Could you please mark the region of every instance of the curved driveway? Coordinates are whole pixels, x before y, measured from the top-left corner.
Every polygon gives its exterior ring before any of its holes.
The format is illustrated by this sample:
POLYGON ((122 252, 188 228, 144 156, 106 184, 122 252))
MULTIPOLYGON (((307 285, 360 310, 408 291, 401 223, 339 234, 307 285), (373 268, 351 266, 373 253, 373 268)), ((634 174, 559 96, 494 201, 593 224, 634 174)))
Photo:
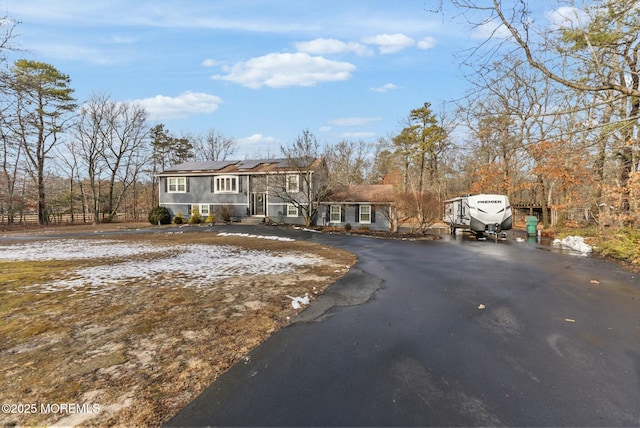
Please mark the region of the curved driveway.
MULTIPOLYGON (((251 233, 281 234, 341 247, 357 254, 360 259, 351 271, 301 313, 294 324, 278 332, 228 371, 170 421, 167 425, 351 426, 640 426, 640 283, 634 275, 607 261, 561 253, 532 243, 468 241, 463 239, 435 241, 399 241, 321 234, 277 228, 257 227, 251 233)), ((247 226, 233 226, 224 229, 246 231, 247 226)))

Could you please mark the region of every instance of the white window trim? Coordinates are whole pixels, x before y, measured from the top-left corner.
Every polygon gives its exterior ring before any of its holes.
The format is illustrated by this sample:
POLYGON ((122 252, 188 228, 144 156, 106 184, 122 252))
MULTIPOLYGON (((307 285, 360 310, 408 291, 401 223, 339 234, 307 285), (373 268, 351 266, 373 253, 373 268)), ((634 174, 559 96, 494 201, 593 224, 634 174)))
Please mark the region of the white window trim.
POLYGON ((298 174, 287 174, 286 179, 286 191, 291 193, 295 193, 300 191, 300 178, 298 174), (295 178, 295 186, 292 186, 290 180, 291 178, 295 178))
POLYGON ((201 203, 199 204, 194 204, 194 206, 197 205, 200 215, 206 218, 207 217, 210 215, 209 204, 201 203))
POLYGON ((329 222, 332 223, 341 223, 342 213, 342 206, 340 205, 330 205, 330 215, 329 222), (334 214, 337 214, 337 220, 334 220, 334 214), (337 213, 334 213, 334 208, 337 208, 337 213))
POLYGON ((298 217, 299 215, 299 207, 293 204, 287 204, 287 209, 286 216, 289 217, 298 217), (292 213, 292 209, 295 210, 295 214, 292 213))
POLYGON ((239 180, 239 176, 227 175, 217 176, 214 178, 215 188, 215 193, 239 193, 239 185, 238 187, 239 180))
POLYGON ((186 177, 167 177, 167 193, 186 193, 186 177), (182 189, 184 190, 180 190, 180 187, 184 188, 182 189), (174 190, 172 190, 172 187, 174 187, 174 190), (172 184, 173 181, 173 186, 172 184))
POLYGON ((359 210, 359 223, 364 224, 371 224, 371 205, 360 205, 359 210), (368 216, 368 220, 363 220, 363 208, 368 208, 368 213, 364 214, 368 216))

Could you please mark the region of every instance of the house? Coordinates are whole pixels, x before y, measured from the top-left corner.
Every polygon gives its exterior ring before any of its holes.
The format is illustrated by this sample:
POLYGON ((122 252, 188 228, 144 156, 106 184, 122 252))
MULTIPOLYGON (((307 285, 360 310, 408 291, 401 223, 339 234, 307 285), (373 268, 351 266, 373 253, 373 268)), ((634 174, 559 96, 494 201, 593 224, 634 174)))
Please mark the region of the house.
POLYGON ((348 223, 353 228, 365 227, 374 230, 397 231, 397 217, 394 199, 394 189, 392 185, 350 185, 332 192, 320 204, 318 224, 332 226, 343 227, 348 223))
POLYGON ((213 213, 219 218, 241 220, 246 217, 267 218, 280 223, 303 224, 312 224, 317 216, 318 202, 324 197, 328 176, 326 162, 321 158, 297 159, 266 159, 190 162, 180 164, 163 171, 159 174, 159 204, 167 208, 173 217, 180 213, 187 219, 193 210, 196 206, 204 219, 213 213))

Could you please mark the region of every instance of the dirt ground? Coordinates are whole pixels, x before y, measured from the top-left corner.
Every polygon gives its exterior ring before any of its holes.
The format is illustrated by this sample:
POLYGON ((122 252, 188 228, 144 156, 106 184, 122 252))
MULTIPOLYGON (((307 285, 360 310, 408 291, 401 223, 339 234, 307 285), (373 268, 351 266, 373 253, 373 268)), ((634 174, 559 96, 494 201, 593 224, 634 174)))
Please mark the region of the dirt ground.
MULTIPOLYGON (((156 426, 170 418, 233 364, 248 359, 248 352, 286 324, 299 310, 293 309, 291 296, 309 295, 311 300, 347 272, 355 262, 355 255, 336 249, 306 242, 257 239, 238 236, 220 236, 216 233, 165 233, 100 236, 99 231, 106 227, 98 225, 63 230, 96 232, 96 236, 75 241, 94 246, 103 239, 106 248, 114 242, 159 247, 181 245, 225 246, 238 252, 255 251, 260 254, 312 256, 318 263, 298 266, 292 271, 280 273, 238 274, 210 280, 206 285, 189 286, 190 276, 176 273, 126 277, 103 293, 93 293, 90 286, 47 290, 45 286, 62 278, 75 278, 73 272, 107 266, 116 271, 125 263, 138 262, 141 267, 154 261, 161 253, 85 259, 20 261, 0 261, 0 405, 0 425, 156 426)), ((19 239, 24 234, 42 234, 43 229, 1 232, 0 248, 15 243, 34 245, 19 239)))

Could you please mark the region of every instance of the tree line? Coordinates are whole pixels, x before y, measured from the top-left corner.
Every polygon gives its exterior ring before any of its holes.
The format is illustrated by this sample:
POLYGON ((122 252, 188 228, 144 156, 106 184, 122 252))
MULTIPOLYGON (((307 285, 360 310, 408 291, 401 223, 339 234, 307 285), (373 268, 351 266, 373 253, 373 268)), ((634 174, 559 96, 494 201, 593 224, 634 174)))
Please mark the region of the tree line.
POLYGON ((472 30, 482 30, 491 35, 463 58, 473 87, 459 111, 472 139, 470 146, 477 154, 477 162, 473 164, 481 179, 469 184, 469 190, 492 187, 504 193, 522 196, 545 207, 580 208, 594 221, 627 224, 637 223, 639 180, 638 115, 640 111, 640 81, 638 55, 640 47, 640 8, 637 0, 559 1, 551 11, 548 2, 493 0, 452 0, 459 14, 472 30))
MULTIPOLYGON (((441 200, 466 193, 497 193, 509 195, 511 202, 542 206, 542 221, 549 226, 548 208, 553 207, 560 217, 623 224, 636 223, 640 188, 638 130, 640 107, 639 45, 640 10, 636 0, 603 0, 586 2, 579 10, 570 2, 544 18, 542 4, 533 1, 453 0, 455 16, 471 29, 490 29, 490 35, 470 51, 461 53, 461 66, 468 71, 469 90, 462 99, 445 103, 437 110, 429 101, 411 110, 401 122, 399 129, 373 143, 345 140, 325 146, 306 128, 295 141, 282 147, 282 156, 298 151, 299 141, 305 141, 309 156, 325 157, 332 188, 352 184, 393 184, 404 215, 425 224, 438 215, 441 200)), ((0 213, 10 222, 27 209, 38 210, 40 223, 47 223, 51 212, 63 211, 91 222, 112 221, 124 208, 134 218, 158 204, 155 174, 169 166, 190 160, 227 160, 237 152, 237 142, 212 128, 206 135, 173 134, 163 124, 149 125, 144 108, 127 102, 115 102, 102 93, 80 103, 74 97, 70 78, 50 65, 21 59, 9 66, 3 58, 0 119, 0 138, 3 144, 0 186, 0 213)), ((0 53, 10 49, 14 27, 3 19, 4 36, 0 41, 0 53)), ((436 12, 449 14, 444 5, 436 12)))

